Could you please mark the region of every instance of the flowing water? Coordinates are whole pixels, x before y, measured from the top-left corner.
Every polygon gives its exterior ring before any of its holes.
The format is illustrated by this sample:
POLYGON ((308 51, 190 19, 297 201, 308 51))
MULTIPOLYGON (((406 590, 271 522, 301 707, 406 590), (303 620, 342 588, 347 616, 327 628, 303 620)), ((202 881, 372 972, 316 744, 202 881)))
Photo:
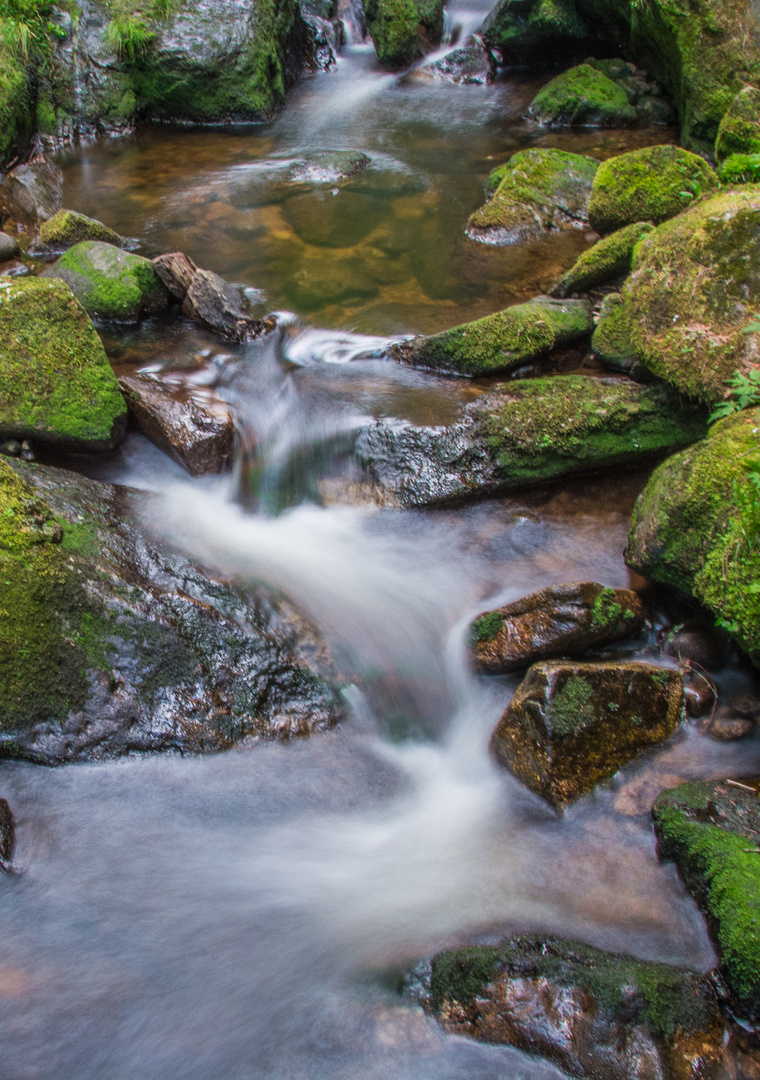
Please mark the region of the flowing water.
MULTIPOLYGON (((436 512, 402 512, 331 503, 330 494, 351 488, 353 433, 373 416, 393 416, 424 424, 450 422, 483 385, 433 378, 379 358, 388 338, 453 325, 539 291, 587 240, 578 232, 514 249, 491 249, 466 241, 462 231, 488 170, 520 145, 559 145, 604 155, 639 142, 663 141, 663 131, 546 136, 519 119, 536 82, 507 80, 492 87, 457 87, 379 72, 366 45, 348 47, 335 72, 306 77, 274 124, 238 131, 149 131, 125 142, 86 147, 66 159, 66 203, 138 238, 146 251, 184 250, 199 263, 247 286, 263 311, 280 311, 278 331, 246 346, 228 347, 181 322, 106 338, 117 368, 160 370, 190 393, 212 389, 231 404, 243 438, 234 476, 193 482, 138 436, 92 474, 161 491, 161 517, 147 523, 208 565, 243 582, 267 581, 288 593, 319 625, 342 667, 349 719, 331 733, 289 745, 263 744, 207 758, 150 757, 50 770, 4 761, 1 786, 18 820, 17 874, 0 881, 2 1080, 499 1080, 558 1076, 553 1067, 515 1051, 452 1037, 394 991, 394 972, 441 947, 524 930, 550 931, 647 957, 708 968, 715 960, 701 920, 670 867, 658 865, 647 807, 647 792, 682 778, 748 773, 760 766, 760 744, 713 744, 692 724, 661 751, 644 757, 560 818, 490 760, 486 744, 517 680, 476 678, 465 663, 465 628, 473 614, 548 584, 590 578, 616 587, 629 581, 621 556, 631 508, 646 473, 572 482, 560 489, 436 512), (364 150, 373 164, 344 185, 292 185, 287 169, 315 150, 364 150)), ((727 693, 747 685, 736 670, 725 677, 727 693)))

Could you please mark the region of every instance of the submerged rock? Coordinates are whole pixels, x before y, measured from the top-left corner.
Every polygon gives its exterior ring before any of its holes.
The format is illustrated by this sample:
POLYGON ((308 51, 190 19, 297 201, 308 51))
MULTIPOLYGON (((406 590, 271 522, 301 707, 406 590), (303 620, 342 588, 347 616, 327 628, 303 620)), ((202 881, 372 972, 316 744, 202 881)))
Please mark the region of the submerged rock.
POLYGON ((595 231, 604 234, 634 223, 645 221, 660 223, 688 208, 702 195, 717 191, 720 183, 714 171, 701 157, 675 146, 664 145, 640 149, 609 159, 601 164, 594 177, 588 210, 589 222, 595 231))
POLYGON ((594 159, 553 149, 534 149, 517 152, 503 166, 491 173, 485 186, 489 201, 469 217, 466 232, 469 237, 484 243, 501 245, 519 243, 542 236, 552 230, 583 227, 588 223, 588 211, 592 185, 599 163, 594 159))
POLYGON ((748 85, 738 93, 721 121, 715 143, 715 156, 720 163, 733 154, 757 154, 760 150, 760 90, 748 85))
POLYGON ((686 887, 706 914, 710 931, 719 953, 724 977, 739 1015, 757 1023, 760 1018, 760 856, 758 848, 760 833, 760 801, 754 783, 748 789, 729 780, 688 783, 660 795, 654 803, 653 814, 660 858, 673 860, 686 887))
POLYGON ((571 126, 600 127, 623 127, 633 125, 637 119, 637 113, 624 89, 602 72, 586 63, 566 71, 552 80, 540 90, 529 107, 529 116, 541 124, 554 127, 571 126))
POLYGON ((515 305, 500 312, 425 338, 419 338, 395 347, 393 357, 415 366, 470 376, 505 373, 528 362, 546 357, 553 349, 590 337, 594 325, 589 303, 577 300, 561 301, 540 297, 527 303, 515 305))
POLYGON ((451 83, 488 85, 493 82, 496 72, 496 65, 492 52, 477 38, 470 43, 450 52, 440 59, 415 69, 412 74, 417 79, 433 79, 451 83))
POLYGON ((362 0, 368 27, 378 58, 383 66, 390 70, 399 70, 410 65, 413 61, 433 49, 440 43, 444 25, 442 0, 362 0))
POLYGON ((7 612, 0 628, 0 755, 49 764, 105 758, 134 751, 206 752, 225 749, 242 739, 269 736, 285 739, 330 727, 340 716, 328 659, 318 636, 286 602, 259 588, 251 595, 202 573, 196 566, 146 537, 135 516, 151 513, 150 496, 88 480, 57 469, 0 462, 0 561, 4 583, 3 605, 7 612))
POLYGON ((492 1043, 509 1045, 551 1059, 569 1075, 604 1080, 692 1080, 716 1077, 723 1054, 723 1023, 709 977, 686 969, 601 951, 588 945, 550 937, 526 936, 505 940, 494 946, 477 946, 440 953, 432 960, 430 1007, 448 1032, 492 1043))
POLYGON ((419 427, 381 420, 361 434, 356 449, 372 485, 404 506, 426 505, 495 495, 504 491, 606 467, 631 464, 700 438, 706 430, 705 412, 662 386, 649 386, 585 376, 556 376, 544 379, 528 379, 498 385, 465 408, 462 419, 447 427, 419 427))
POLYGON ((636 662, 575 663, 567 661, 548 661, 531 666, 490 738, 493 755, 525 784, 555 807, 561 808, 593 789, 602 780, 611 776, 644 749, 671 736, 683 715, 683 681, 679 671, 636 662))
POLYGON ((166 310, 170 301, 169 293, 156 273, 150 260, 126 252, 110 244, 97 241, 87 241, 71 247, 50 267, 42 273, 44 278, 60 278, 69 286, 88 314, 102 320, 121 323, 135 323, 147 316, 158 314, 166 310))
POLYGON ((500 674, 519 669, 540 660, 577 656, 591 649, 616 642, 641 629, 644 621, 643 607, 635 592, 625 589, 611 589, 590 581, 548 587, 512 603, 480 615, 470 626, 469 637, 475 668, 489 674, 500 674))
POLYGON ((63 175, 59 169, 49 161, 42 159, 26 164, 19 165, 9 171, 0 183, 0 215, 34 229, 53 216, 62 206, 63 175))
POLYGON ((574 293, 582 292, 628 274, 631 269, 633 253, 636 244, 653 230, 654 226, 647 222, 638 222, 619 230, 602 239, 580 255, 573 267, 564 274, 551 292, 553 297, 564 298, 574 293))
POLYGON ((343 150, 314 152, 305 160, 295 163, 290 169, 288 177, 291 182, 308 183, 335 183, 348 179, 362 171, 371 163, 370 157, 361 151, 343 150))
POLYGON ((160 381, 152 376, 140 374, 120 377, 119 381, 130 411, 141 433, 195 476, 219 473, 231 465, 233 455, 235 431, 229 409, 223 402, 213 399, 205 400, 160 381))
POLYGON ((73 451, 100 451, 113 449, 120 443, 126 429, 126 408, 101 342, 87 315, 66 284, 60 280, 28 279, 3 279, 0 287, 0 440, 17 439, 73 451))
POLYGON ((51 218, 44 222, 40 228, 38 238, 32 246, 34 253, 60 253, 81 242, 88 241, 100 241, 118 247, 124 247, 127 241, 113 230, 96 220, 79 213, 65 209, 59 211, 51 218))

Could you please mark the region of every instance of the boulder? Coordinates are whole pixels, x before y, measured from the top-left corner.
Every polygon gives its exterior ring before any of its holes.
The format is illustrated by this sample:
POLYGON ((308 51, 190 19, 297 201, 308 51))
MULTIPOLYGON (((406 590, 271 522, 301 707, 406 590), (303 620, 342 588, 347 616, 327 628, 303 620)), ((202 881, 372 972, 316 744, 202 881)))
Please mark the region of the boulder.
POLYGON ((585 291, 627 275, 631 269, 633 253, 636 244, 653 230, 653 226, 647 222, 638 222, 620 229, 601 240, 579 256, 572 268, 565 273, 551 292, 552 297, 564 298, 572 294, 585 291))
POLYGON ((678 446, 686 445, 702 437, 706 429, 705 412, 661 385, 645 386, 616 380, 573 375, 501 383, 466 407, 461 419, 448 427, 419 427, 382 419, 360 434, 356 450, 368 479, 383 496, 405 506, 420 506, 495 495, 508 490, 544 483, 560 477, 641 462, 678 446))
POLYGON ((101 342, 84 310, 64 282, 39 278, 9 279, 0 280, 0 401, 0 440, 16 439, 72 451, 110 451, 120 443, 126 429, 126 408, 101 342))
POLYGON ((7 218, 31 228, 37 228, 40 224, 53 216, 62 206, 63 175, 57 167, 46 159, 39 159, 27 164, 18 165, 7 173, 0 183, 0 216, 7 218))
POLYGON ((594 177, 588 210, 589 221, 594 231, 605 234, 637 222, 648 221, 656 224, 674 216, 690 206, 701 196, 718 190, 719 182, 714 170, 700 157, 676 146, 664 145, 640 149, 607 160, 600 165, 594 177))
POLYGON ((505 63, 544 62, 555 59, 563 59, 574 45, 578 47, 592 36, 590 29, 578 12, 575 0, 499 0, 484 22, 482 30, 485 44, 498 52, 505 63))
POLYGON ((38 237, 32 246, 33 253, 60 253, 83 241, 99 241, 122 248, 126 245, 126 240, 113 230, 96 220, 79 213, 65 209, 59 211, 41 225, 38 237))
POLYGON ((553 230, 585 227, 588 222, 588 211, 592 185, 599 163, 594 159, 554 149, 531 149, 515 153, 506 164, 493 172, 486 183, 486 191, 489 201, 469 217, 466 232, 469 237, 484 243, 502 245, 519 243, 540 237, 553 230))
POLYGON ((641 751, 670 737, 683 717, 683 683, 680 671, 637 662, 586 663, 565 661, 548 661, 533 665, 521 683, 491 737, 491 749, 496 759, 554 807, 562 808, 593 789, 602 780, 611 776, 641 751))
POLYGON ((231 466, 235 432, 229 409, 222 401, 189 393, 149 375, 120 376, 119 382, 130 412, 143 435, 180 464, 192 475, 216 474, 231 466))
POLYGON ((7 233, 0 231, 0 264, 16 258, 20 253, 20 248, 17 240, 12 236, 7 233))
POLYGON ((266 737, 286 739, 330 727, 341 716, 324 645, 298 612, 260 586, 252 594, 212 578, 146 535, 135 520, 161 512, 148 495, 84 479, 71 473, 0 459, 0 550, 6 615, 0 626, 0 756, 50 764, 106 758, 137 751, 205 752, 226 749, 242 740, 266 737))
POLYGON ((390 70, 400 70, 436 47, 440 42, 443 31, 443 0, 362 0, 368 27, 378 58, 383 66, 390 70))
POLYGON ((176 300, 183 301, 192 282, 198 270, 196 264, 185 254, 178 252, 158 256, 152 260, 154 269, 167 289, 176 300))
POLYGON ((248 302, 241 290, 230 284, 217 274, 206 270, 196 270, 182 304, 183 314, 211 330, 233 341, 247 340, 261 335, 268 326, 253 316, 248 302))
POLYGON ((760 91, 753 86, 745 86, 736 96, 721 121, 715 143, 715 156, 720 163, 733 154, 756 154, 760 152, 760 91))
POLYGON ((756 551, 757 523, 757 491, 760 409, 750 409, 712 425, 708 437, 662 463, 654 472, 635 505, 626 553, 626 563, 651 579, 674 588, 698 600, 734 638, 756 665, 760 665, 760 598, 757 587, 760 576, 760 556, 756 551))
POLYGON ((468 635, 473 661, 477 670, 489 674, 501 674, 520 669, 540 660, 578 656, 589 650, 616 642, 640 630, 644 623, 644 611, 638 596, 632 590, 607 588, 592 582, 582 582, 548 587, 502 607, 482 614, 471 623, 468 635))
POLYGON ((661 794, 654 803, 653 814, 660 858, 674 860, 684 883, 707 917, 708 925, 720 957, 723 976, 733 999, 733 1007, 739 1016, 756 1024, 760 1019, 760 860, 758 852, 758 837, 760 833, 760 804, 755 783, 746 786, 728 781, 690 782, 661 794))
POLYGON ((682 968, 601 951, 586 944, 542 936, 520 936, 489 946, 474 946, 440 953, 432 959, 429 1006, 447 1032, 494 1044, 506 1044, 553 1061, 566 1075, 604 1080, 687 1080, 717 1077, 723 1054, 724 1026, 710 977, 682 968))
POLYGON ((627 308, 622 296, 618 293, 610 293, 603 298, 600 309, 598 322, 592 338, 592 350, 600 361, 610 369, 629 373, 637 362, 637 352, 632 340, 627 308))
POLYGON ((288 179, 295 183, 325 183, 334 184, 349 179, 370 166, 371 158, 361 151, 347 150, 334 150, 332 151, 318 151, 310 154, 308 158, 293 164, 288 172, 288 179))
MULTIPOLYGON (((760 340, 753 328, 760 303, 760 186, 746 185, 740 191, 723 193, 705 200, 659 227, 636 247, 632 273, 621 290, 624 310, 615 314, 618 338, 628 335, 628 348, 653 374, 677 387, 682 392, 711 405, 728 394, 727 382, 738 373, 752 372, 760 361, 760 340)), ((602 318, 596 334, 604 333, 602 318)))
POLYGON ((575 126, 613 128, 631 126, 637 122, 637 113, 624 89, 601 71, 587 64, 582 64, 567 71, 556 77, 543 87, 533 100, 528 110, 529 116, 540 124, 552 127, 575 126))
POLYGON ((493 82, 496 72, 496 64, 493 54, 477 37, 466 45, 450 52, 438 60, 418 67, 412 73, 416 79, 432 79, 451 83, 488 85, 493 82))
POLYGON ((98 241, 88 241, 77 244, 64 253, 55 263, 42 273, 44 278, 58 278, 65 281, 90 316, 106 321, 121 323, 135 323, 145 317, 162 313, 169 306, 170 296, 149 260, 126 252, 110 244, 98 241))
POLYGON ((527 303, 515 305, 502 311, 429 337, 419 338, 395 347, 392 356, 414 366, 471 376, 475 376, 508 372, 528 362, 546 357, 553 349, 589 338, 594 326, 589 303, 578 300, 561 301, 540 297, 527 303))

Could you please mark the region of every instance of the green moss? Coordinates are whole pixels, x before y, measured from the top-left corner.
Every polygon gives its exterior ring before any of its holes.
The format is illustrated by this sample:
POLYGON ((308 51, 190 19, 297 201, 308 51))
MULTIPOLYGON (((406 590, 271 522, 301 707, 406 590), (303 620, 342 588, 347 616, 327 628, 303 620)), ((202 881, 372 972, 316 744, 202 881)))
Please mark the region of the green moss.
POLYGON ((4 387, 0 400, 0 437, 36 438, 62 442, 72 440, 110 445, 119 438, 126 421, 126 407, 100 340, 82 308, 63 282, 38 279, 7 280, 0 287, 0 379, 4 387))
POLYGON ((127 253, 109 244, 96 241, 86 241, 74 245, 50 268, 44 272, 44 277, 58 277, 65 281, 88 313, 98 318, 119 322, 134 322, 144 315, 155 313, 167 307, 168 295, 151 262, 139 256, 127 253))
POLYGON ((443 25, 443 7, 440 0, 364 0, 364 9, 368 25, 379 60, 387 69, 396 70, 407 66, 423 52, 421 40, 434 44, 440 41, 443 25))
POLYGON ((610 588, 603 588, 594 601, 591 611, 592 616, 591 625, 593 629, 616 626, 625 620, 622 606, 618 603, 615 590, 610 588))
POLYGON ((564 274, 552 292, 553 296, 564 297, 573 293, 582 292, 626 274, 631 270, 633 252, 636 244, 653 230, 653 226, 647 222, 637 222, 618 230, 600 240, 586 251, 581 254, 571 269, 564 274))
POLYGON ((492 980, 500 954, 500 949, 496 947, 473 947, 438 954, 433 960, 431 978, 431 1003, 434 1008, 440 1008, 446 998, 467 1004, 480 995, 483 989, 492 980))
POLYGON ((547 709, 546 720, 549 731, 561 737, 575 733, 594 721, 596 715, 591 703, 594 696, 594 690, 582 676, 572 675, 561 688, 551 696, 547 709))
POLYGON ((521 63, 535 59, 543 61, 555 54, 565 57, 569 44, 587 39, 589 35, 587 26, 579 15, 574 0, 538 0, 528 6, 509 0, 501 0, 486 19, 483 29, 485 41, 489 47, 500 51, 505 60, 518 59, 521 63))
POLYGON ((636 122, 636 111, 631 105, 624 89, 590 64, 582 64, 559 75, 541 89, 531 103, 529 114, 539 123, 552 126, 622 127, 636 122))
POLYGON ((646 221, 659 223, 679 213, 693 204, 700 196, 716 191, 719 186, 717 175, 703 159, 676 146, 656 146, 641 149, 609 159, 599 167, 594 180, 589 207, 589 220, 596 232, 607 233, 632 223, 646 221))
POLYGON ((715 155, 719 162, 734 154, 756 154, 760 152, 760 91, 751 86, 744 88, 738 93, 721 121, 715 143, 715 155))
POLYGON ((112 230, 98 221, 73 211, 62 209, 40 226, 39 241, 47 247, 62 250, 84 241, 99 241, 122 247, 125 240, 112 230))
POLYGON ((628 371, 636 360, 636 351, 631 338, 631 331, 627 308, 620 294, 610 294, 604 298, 601 306, 599 321, 592 337, 592 348, 595 354, 613 369, 628 371))
POLYGON ((760 153, 753 154, 733 154, 722 163, 719 170, 719 177, 722 185, 729 186, 747 183, 755 184, 760 183, 760 153))
POLYGON ((8 38, 12 32, 12 24, 7 20, 0 17, 0 168, 4 167, 17 155, 31 133, 32 126, 29 76, 25 65, 10 45, 8 38))
POLYGON ((494 611, 485 614, 472 622, 469 629, 468 638, 471 645, 493 640, 501 630, 504 623, 502 615, 498 611, 494 611))

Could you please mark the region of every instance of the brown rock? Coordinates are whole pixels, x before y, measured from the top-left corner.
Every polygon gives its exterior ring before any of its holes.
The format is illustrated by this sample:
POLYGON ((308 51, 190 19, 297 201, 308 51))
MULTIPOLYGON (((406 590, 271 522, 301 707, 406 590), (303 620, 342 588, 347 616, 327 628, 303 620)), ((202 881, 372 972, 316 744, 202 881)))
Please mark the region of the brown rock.
POLYGON ((559 809, 589 791, 601 780, 613 774, 640 751, 669 737, 680 721, 683 708, 683 682, 679 671, 636 662, 576 663, 554 661, 531 666, 491 737, 491 748, 497 759, 534 791, 559 809))
POLYGON ((474 663, 477 669, 489 674, 498 674, 518 669, 540 660, 581 655, 586 650, 615 642, 639 630, 643 626, 644 612, 638 596, 630 590, 606 588, 593 582, 583 582, 549 587, 496 610, 481 615, 471 624, 470 633, 474 663))
POLYGON ((0 183, 0 214, 33 229, 51 217, 63 207, 63 174, 55 165, 43 158, 32 163, 20 165, 9 171, 0 183))
POLYGON ((130 411, 142 433, 152 442, 194 475, 219 473, 230 465, 234 446, 234 428, 230 412, 224 403, 212 398, 204 400, 184 394, 181 389, 146 375, 122 376, 119 381, 130 411))
POLYGON ((253 316, 243 294, 217 274, 206 270, 197 270, 189 286, 182 308, 183 314, 231 340, 244 341, 261 335, 265 328, 264 323, 253 316))
POLYGON ((703 717, 711 713, 715 706, 717 698, 715 690, 705 677, 696 672, 686 673, 684 689, 686 714, 693 718, 703 717))
POLYGON ((724 641, 713 629, 704 627, 692 628, 687 626, 667 637, 663 647, 664 654, 685 661, 692 662, 708 670, 718 670, 724 666, 726 658, 724 641))
POLYGON ((712 738, 718 741, 725 742, 732 741, 746 737, 751 734, 754 726, 752 720, 736 715, 730 708, 720 708, 711 722, 706 733, 712 738))
POLYGON ((197 272, 198 268, 191 258, 180 252, 158 256, 152 260, 155 271, 171 294, 179 301, 183 301, 197 272))
POLYGON ((12 860, 15 848, 15 824, 13 815, 8 802, 0 797, 0 869, 7 870, 12 860))

